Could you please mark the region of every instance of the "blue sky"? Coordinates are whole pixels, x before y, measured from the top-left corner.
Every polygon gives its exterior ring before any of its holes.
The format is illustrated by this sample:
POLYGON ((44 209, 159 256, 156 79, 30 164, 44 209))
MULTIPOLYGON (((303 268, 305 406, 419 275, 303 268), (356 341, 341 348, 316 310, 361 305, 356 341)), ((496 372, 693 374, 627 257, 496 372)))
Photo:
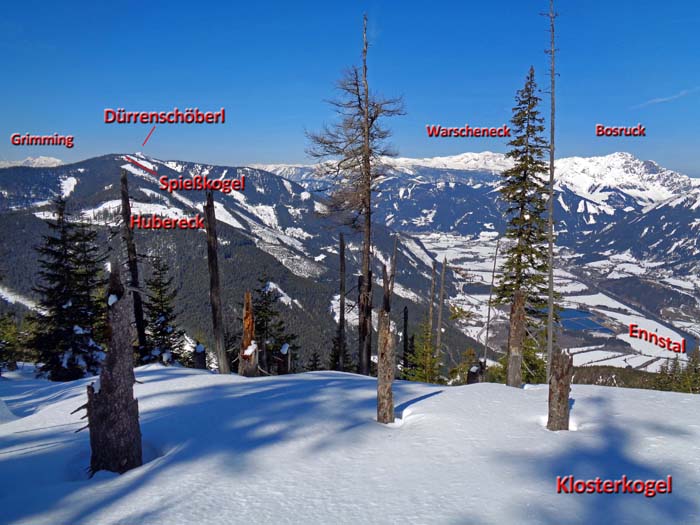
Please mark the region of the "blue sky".
MULTIPOLYGON (((0 23, 0 40, 3 81, 0 85, 1 159, 13 159, 47 154, 69 161, 112 152, 142 151, 155 157, 237 165, 256 162, 307 162, 304 130, 316 130, 333 116, 324 100, 334 96, 334 83, 344 68, 360 60, 362 11, 370 16, 370 84, 384 96, 404 96, 407 115, 392 120, 393 142, 402 156, 424 157, 474 151, 506 151, 506 139, 428 139, 425 124, 495 126, 509 122, 515 91, 521 87, 530 64, 534 65, 540 86, 547 84, 547 19, 538 15, 549 6, 546 0, 507 0, 483 2, 440 2, 438 8, 419 1, 392 2, 179 2, 15 2, 5 5, 0 23), (165 110, 173 108, 227 109, 226 125, 159 125, 146 147, 140 147, 151 125, 104 125, 103 109, 123 107, 129 110, 165 110), (10 133, 58 133, 75 135, 75 148, 11 146, 10 133)), ((648 0, 558 1, 558 156, 587 156, 625 150, 690 175, 700 176, 700 38, 700 1, 680 0, 665 4, 648 0), (646 126, 647 138, 597 138, 594 134, 594 124, 646 126)))

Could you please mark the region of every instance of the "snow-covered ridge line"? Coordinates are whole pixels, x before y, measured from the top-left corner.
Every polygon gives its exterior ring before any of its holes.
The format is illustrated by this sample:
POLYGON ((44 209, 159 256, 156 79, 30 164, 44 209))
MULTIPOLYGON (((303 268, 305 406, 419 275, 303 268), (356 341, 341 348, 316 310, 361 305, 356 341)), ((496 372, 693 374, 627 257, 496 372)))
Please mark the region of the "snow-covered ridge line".
POLYGON ((62 160, 52 157, 41 156, 37 157, 28 157, 22 160, 10 161, 0 161, 0 168, 15 167, 19 166, 26 167, 40 167, 44 168, 49 167, 55 167, 63 164, 62 160))

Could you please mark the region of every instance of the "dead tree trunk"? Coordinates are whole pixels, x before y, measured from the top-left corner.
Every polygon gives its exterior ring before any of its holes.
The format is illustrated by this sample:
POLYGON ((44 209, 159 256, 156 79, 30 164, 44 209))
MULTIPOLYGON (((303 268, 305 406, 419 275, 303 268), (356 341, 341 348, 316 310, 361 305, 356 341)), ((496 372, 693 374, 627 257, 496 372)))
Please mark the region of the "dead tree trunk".
POLYGON ((133 367, 133 355, 134 329, 132 325, 133 306, 132 293, 125 293, 119 274, 119 264, 115 261, 112 266, 113 270, 110 276, 108 317, 109 347, 104 365, 100 374, 99 387, 95 388, 94 383, 87 386, 87 413, 91 450, 90 474, 102 470, 123 473, 142 464, 142 445, 139 421, 138 402, 134 397, 133 390, 135 379, 133 367))
POLYGON ((362 210, 364 217, 362 257, 362 286, 360 290, 359 313, 359 374, 370 375, 372 317, 372 273, 370 267, 371 241, 371 220, 372 208, 371 204, 372 184, 372 148, 369 93, 367 70, 367 53, 368 49, 367 30, 367 16, 365 15, 363 21, 362 83, 362 136, 363 140, 361 156, 362 176, 362 210))
POLYGON ((429 310, 428 314, 429 320, 431 339, 432 344, 432 336, 434 328, 434 312, 435 292, 436 270, 436 261, 433 261, 430 291, 429 304, 429 310))
POLYGON ((484 365, 487 366, 487 360, 489 340, 490 325, 491 321, 492 300, 496 271, 497 259, 500 241, 500 236, 497 240, 494 256, 493 266, 492 271, 492 276, 489 294, 489 298, 487 316, 486 331, 484 347, 484 365))
POLYGON ((345 246, 344 235, 340 232, 339 241, 340 289, 339 308, 338 341, 338 361, 336 369, 340 371, 344 371, 344 355, 346 347, 345 318, 346 271, 345 246))
POLYGON ((555 69, 555 22, 554 1, 550 0, 550 9, 548 14, 550 21, 550 107, 549 183, 548 214, 548 228, 547 232, 548 246, 548 292, 547 335, 547 379, 549 382, 551 375, 551 364, 554 341, 554 279, 553 274, 554 252, 554 179, 555 167, 554 163, 555 157, 555 80, 556 76, 555 69))
POLYGON ((239 375, 249 377, 254 377, 258 375, 258 353, 255 341, 255 326, 251 292, 246 290, 244 298, 243 323, 243 332, 241 348, 239 356, 239 366, 238 371, 239 375))
POLYGON ((405 306, 403 312, 403 323, 402 338, 403 346, 402 363, 405 368, 408 361, 409 347, 408 322, 408 308, 409 307, 405 306))
POLYGON ((231 372, 229 363, 225 351, 222 307, 220 281, 218 262, 218 242, 216 230, 216 221, 213 194, 210 189, 206 194, 207 201, 204 207, 207 242, 208 264, 210 279, 210 300, 212 313, 212 317, 215 351, 217 358, 219 374, 228 374, 231 372))
POLYGON ((436 338, 436 345, 435 347, 436 355, 439 355, 441 351, 442 323, 444 304, 445 278, 447 267, 447 260, 444 256, 443 263, 443 267, 441 272, 440 287, 438 305, 437 325, 436 329, 437 333, 436 338))
POLYGON ((377 391, 377 421, 381 423, 390 423, 394 421, 393 391, 392 386, 395 375, 395 340, 390 327, 391 298, 394 284, 396 265, 396 242, 395 242, 391 265, 391 274, 387 275, 386 265, 382 265, 383 273, 383 297, 382 308, 379 313, 378 326, 379 338, 378 342, 377 391))
POLYGON ((358 364, 358 373, 365 375, 370 375, 371 347, 371 340, 372 324, 371 320, 372 308, 371 294, 372 278, 372 272, 368 271, 368 280, 361 275, 358 280, 359 295, 358 302, 359 325, 358 327, 359 339, 358 343, 359 347, 358 364))
POLYGON ((519 290, 514 293, 510 316, 510 330, 508 344, 508 348, 507 385, 518 388, 522 387, 522 350, 525 333, 525 293, 519 290))
POLYGON ((135 246, 133 231, 131 227, 131 212, 127 176, 127 171, 122 169, 121 172, 121 212, 123 227, 123 238, 127 253, 127 260, 129 272, 129 284, 133 290, 133 302, 135 322, 137 336, 139 349, 139 356, 143 359, 148 351, 143 307, 141 295, 137 290, 140 290, 136 247, 135 246))
POLYGON ((195 369, 206 369, 206 350, 204 346, 196 340, 195 350, 194 348, 192 359, 193 359, 193 365, 195 369))
POLYGON ((551 373, 549 383, 549 390, 548 417, 547 428, 554 431, 559 430, 569 430, 569 424, 570 409, 569 398, 573 373, 573 359, 567 352, 557 349, 553 354, 551 373))

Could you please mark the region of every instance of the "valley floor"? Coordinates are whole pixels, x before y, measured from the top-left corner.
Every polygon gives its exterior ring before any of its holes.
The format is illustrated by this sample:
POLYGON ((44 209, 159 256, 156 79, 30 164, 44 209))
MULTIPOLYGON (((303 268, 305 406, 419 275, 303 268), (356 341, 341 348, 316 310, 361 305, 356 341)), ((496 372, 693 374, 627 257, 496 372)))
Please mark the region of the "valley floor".
POLYGON ((136 394, 139 401, 146 464, 121 476, 102 471, 89 480, 85 472, 90 454, 88 430, 76 434, 82 413, 69 414, 84 402, 87 379, 61 385, 33 379, 28 370, 12 372, 0 381, 0 521, 5 524, 100 524, 361 523, 552 523, 700 523, 700 398, 684 394, 578 385, 573 386, 572 432, 548 432, 544 427, 547 410, 547 388, 541 384, 520 390, 494 384, 451 387, 396 382, 397 423, 386 427, 375 422, 375 379, 329 371, 253 379, 151 365, 137 369, 136 394), (647 498, 640 494, 556 494, 556 477, 573 474, 577 479, 662 479, 673 475, 673 493, 647 498))

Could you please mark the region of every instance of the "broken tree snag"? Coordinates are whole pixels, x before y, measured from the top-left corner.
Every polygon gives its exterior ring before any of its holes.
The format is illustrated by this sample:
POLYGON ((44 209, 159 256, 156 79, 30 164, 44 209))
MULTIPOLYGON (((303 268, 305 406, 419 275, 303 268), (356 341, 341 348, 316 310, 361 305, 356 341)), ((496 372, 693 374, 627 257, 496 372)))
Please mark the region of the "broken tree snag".
MULTIPOLYGON (((133 231, 131 227, 131 212, 127 176, 127 171, 122 168, 120 177, 121 189, 121 209, 123 234, 122 234, 127 253, 127 260, 129 272, 129 285, 135 290, 139 289, 139 279, 137 257, 133 231)), ((142 299, 139 292, 133 291, 133 300, 134 312, 139 349, 139 356, 143 359, 148 351, 147 347, 145 323, 142 299)))
POLYGON ((440 280, 440 285, 438 305, 437 323, 436 330, 436 344, 435 349, 436 355, 440 355, 441 351, 441 340, 443 328, 442 327, 442 322, 444 306, 445 279, 445 275, 448 267, 446 257, 444 257, 440 280))
POLYGON ((212 319, 216 357, 217 357, 219 374, 228 374, 231 372, 227 356, 225 352, 224 335, 220 280, 218 264, 218 243, 216 229, 216 222, 213 192, 209 189, 206 196, 207 200, 204 208, 207 243, 208 263, 210 278, 210 299, 212 314, 212 319))
POLYGON ((206 369, 206 350, 204 346, 198 341, 196 341, 192 356, 193 356, 193 365, 195 369, 206 369))
POLYGON ((241 350, 239 356, 239 367, 238 372, 240 376, 253 377, 258 375, 258 355, 257 346, 255 340, 255 325, 253 311, 251 291, 246 291, 244 298, 243 323, 243 332, 241 350))
POLYGON ((519 290, 514 293, 510 316, 510 330, 508 342, 508 355, 507 376, 506 385, 519 388, 522 386, 522 350, 525 334, 525 294, 519 290))
POLYGON ((383 281, 383 299, 378 321, 378 352, 377 385, 377 421, 381 423, 389 423, 394 422, 394 412, 392 384, 395 376, 395 340, 390 325, 391 299, 395 277, 396 261, 396 243, 395 243, 390 277, 387 273, 386 265, 382 265, 383 281))
POLYGON ((337 370, 344 371, 344 358, 346 347, 345 318, 345 312, 346 304, 345 300, 346 288, 346 270, 345 241, 342 231, 339 236, 339 262, 340 270, 339 311, 338 334, 338 343, 337 370))
POLYGON ((549 385, 549 401, 547 429, 553 431, 569 429, 569 420, 570 410, 569 397, 573 372, 573 358, 566 352, 556 348, 552 356, 551 369, 549 385))
POLYGON ((96 390, 93 383, 87 386, 87 413, 91 450, 90 474, 102 470, 123 473, 142 464, 142 447, 138 407, 138 401, 134 398, 133 387, 135 380, 133 365, 133 344, 135 337, 135 331, 132 324, 133 306, 132 292, 126 293, 120 279, 118 262, 114 261, 112 265, 113 271, 110 275, 107 318, 108 324, 109 347, 99 380, 99 386, 96 390))

